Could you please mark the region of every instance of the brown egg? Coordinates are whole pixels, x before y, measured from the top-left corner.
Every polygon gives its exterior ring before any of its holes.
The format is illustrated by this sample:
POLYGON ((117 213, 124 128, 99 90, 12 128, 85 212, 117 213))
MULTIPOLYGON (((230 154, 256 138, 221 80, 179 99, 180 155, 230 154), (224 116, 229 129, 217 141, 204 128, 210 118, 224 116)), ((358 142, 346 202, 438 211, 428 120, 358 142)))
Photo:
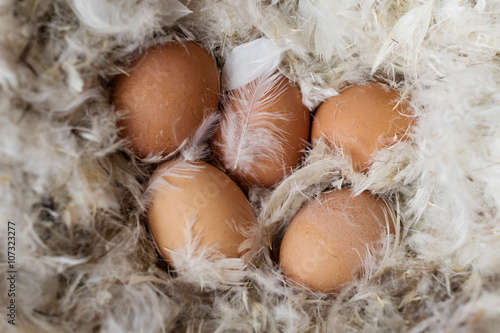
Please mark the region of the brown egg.
POLYGON ((375 152, 398 141, 406 138, 406 134, 410 126, 411 122, 407 105, 400 102, 400 95, 394 90, 387 86, 376 83, 369 83, 365 85, 353 85, 342 91, 339 95, 331 98, 321 104, 314 117, 311 132, 311 139, 314 144, 321 138, 331 145, 343 148, 345 155, 351 155, 355 171, 366 172, 373 161, 373 156, 375 152))
POLYGON ((221 171, 213 166, 203 162, 184 162, 175 161, 164 163, 154 172, 150 186, 151 202, 147 212, 148 223, 152 234, 161 253, 165 259, 170 260, 169 250, 175 251, 192 244, 197 251, 208 247, 213 254, 221 254, 226 257, 234 258, 241 256, 238 248, 245 239, 244 230, 255 223, 255 217, 249 203, 240 188, 226 175, 221 171), (192 239, 197 239, 200 243, 195 243, 192 239))
POLYGON ((239 182, 247 186, 257 185, 262 186, 272 186, 300 163, 305 148, 309 137, 310 119, 308 110, 302 103, 302 96, 299 89, 285 77, 279 74, 274 74, 274 80, 267 80, 258 79, 228 94, 223 101, 223 117, 219 131, 216 135, 212 146, 216 157, 231 175, 239 182))
MULTIPOLYGON (((285 233, 280 250, 280 263, 285 275, 297 283, 304 285, 313 290, 323 292, 336 291, 341 285, 350 280, 358 274, 362 265, 362 260, 367 254, 367 247, 379 240, 388 231, 384 212, 388 212, 385 203, 365 191, 354 198, 350 189, 343 189, 321 194, 317 199, 311 200, 295 215, 285 233)), ((394 233, 393 221, 389 220, 389 232, 394 233)))
POLYGON ((215 60, 206 49, 194 42, 169 42, 169 43, 149 49, 131 64, 130 76, 122 75, 118 78, 113 97, 117 109, 128 112, 127 116, 119 122, 121 136, 130 140, 131 148, 138 157, 143 158, 151 154, 159 154, 166 155, 176 150, 185 139, 189 139, 202 122, 205 117, 217 110, 220 92, 219 72, 215 60))

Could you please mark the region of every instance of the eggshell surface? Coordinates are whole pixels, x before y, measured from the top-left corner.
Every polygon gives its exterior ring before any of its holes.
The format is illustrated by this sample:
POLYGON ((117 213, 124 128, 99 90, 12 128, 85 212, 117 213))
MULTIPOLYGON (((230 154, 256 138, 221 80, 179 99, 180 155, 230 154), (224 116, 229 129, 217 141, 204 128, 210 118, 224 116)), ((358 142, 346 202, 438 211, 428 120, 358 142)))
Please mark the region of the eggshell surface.
POLYGON ((194 42, 170 42, 163 45, 151 48, 132 62, 129 76, 124 74, 119 77, 113 94, 113 98, 116 109, 127 112, 126 116, 117 124, 121 128, 120 136, 130 141, 130 147, 138 158, 144 158, 150 155, 159 154, 164 156, 176 150, 184 140, 189 139, 200 125, 205 117, 217 110, 220 92, 219 72, 215 61, 208 51, 200 45, 194 42))
POLYGON ((147 212, 148 223, 152 234, 163 257, 169 261, 171 257, 170 252, 189 247, 194 251, 200 251, 207 249, 212 254, 222 255, 229 258, 235 258, 241 256, 238 248, 245 239, 244 230, 255 223, 255 217, 249 203, 240 188, 223 172, 211 165, 203 162, 174 162, 165 162, 154 172, 150 186, 152 195, 151 202, 147 212))
POLYGON ((389 220, 387 225, 384 212, 387 208, 384 202, 365 191, 354 198, 350 189, 343 189, 321 194, 317 199, 313 199, 300 209, 294 217, 284 235, 280 249, 280 264, 285 275, 297 283, 316 291, 324 292, 335 291, 343 284, 349 281, 359 273, 363 263, 362 259, 367 255, 367 247, 379 240, 385 234, 394 232, 393 220, 389 220))
POLYGON ((411 124, 407 104, 400 102, 400 96, 398 92, 384 85, 376 83, 370 83, 365 85, 356 85, 348 87, 337 96, 332 97, 320 105, 314 117, 311 132, 311 139, 314 145, 321 137, 332 146, 341 147, 346 155, 351 155, 355 171, 366 172, 373 161, 373 156, 376 151, 393 144, 400 140, 404 140, 411 124))
POLYGON ((246 186, 272 186, 299 164, 308 141, 310 129, 310 117, 308 109, 302 104, 302 95, 299 88, 280 74, 273 85, 263 89, 261 84, 254 81, 230 93, 229 97, 225 98, 223 104, 223 116, 220 129, 214 139, 213 149, 216 157, 233 178, 246 186))

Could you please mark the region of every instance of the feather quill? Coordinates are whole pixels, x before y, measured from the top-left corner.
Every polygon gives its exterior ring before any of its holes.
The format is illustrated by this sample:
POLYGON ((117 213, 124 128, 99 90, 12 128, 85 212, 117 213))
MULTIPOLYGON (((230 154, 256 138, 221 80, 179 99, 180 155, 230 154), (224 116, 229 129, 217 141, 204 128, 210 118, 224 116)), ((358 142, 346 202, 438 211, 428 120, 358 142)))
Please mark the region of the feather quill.
POLYGON ((247 175, 253 175, 252 166, 262 161, 276 161, 281 159, 285 143, 284 132, 272 120, 288 120, 290 116, 286 111, 275 112, 265 111, 279 100, 284 91, 284 86, 277 87, 282 74, 268 72, 248 84, 240 90, 229 92, 222 101, 225 108, 221 123, 221 132, 224 136, 224 143, 219 140, 215 140, 215 145, 224 152, 223 162, 227 169, 234 171, 239 171, 247 175))

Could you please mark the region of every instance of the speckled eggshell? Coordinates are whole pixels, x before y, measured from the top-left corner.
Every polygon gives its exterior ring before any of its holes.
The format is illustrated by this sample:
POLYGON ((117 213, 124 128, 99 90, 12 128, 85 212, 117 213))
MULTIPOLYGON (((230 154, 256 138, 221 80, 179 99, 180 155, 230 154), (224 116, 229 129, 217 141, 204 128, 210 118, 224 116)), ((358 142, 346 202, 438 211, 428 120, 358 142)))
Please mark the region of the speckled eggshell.
MULTIPOLYGON (((213 148, 216 157, 226 169, 230 175, 240 183, 248 187, 255 186, 271 187, 300 163, 305 148, 309 139, 310 127, 310 116, 309 111, 302 103, 302 95, 299 88, 285 77, 281 76, 277 83, 268 93, 264 95, 263 99, 280 91, 279 96, 274 103, 270 103, 261 111, 273 113, 273 114, 286 112, 288 119, 268 118, 269 124, 263 125, 273 131, 282 130, 283 149, 275 153, 281 157, 270 159, 267 155, 265 159, 258 159, 249 165, 251 172, 245 172, 243 167, 232 168, 232 163, 223 163, 229 159, 230 153, 226 148, 219 148, 228 144, 228 134, 220 130, 215 136, 213 148)), ((234 97, 230 99, 228 104, 223 105, 223 112, 230 112, 241 107, 240 102, 243 91, 251 84, 246 85, 232 92, 234 97)), ((243 121, 238 125, 242 132, 247 124, 243 121)), ((249 112, 259 112, 254 109, 249 112)), ((273 141, 267 144, 273 145, 273 141)))
POLYGON ((152 177, 152 198, 147 213, 149 228, 164 259, 171 260, 169 249, 174 251, 187 246, 193 246, 192 237, 197 238, 199 242, 194 249, 207 248, 210 253, 224 256, 230 258, 235 258, 241 255, 238 248, 246 238, 243 234, 246 229, 255 223, 255 217, 249 203, 240 188, 223 172, 211 165, 203 162, 166 162, 159 166, 152 177), (158 182, 161 176, 165 182, 158 187, 158 182))
POLYGON ((399 103, 400 99, 398 92, 385 85, 377 83, 369 83, 365 85, 356 85, 348 87, 337 96, 332 97, 320 105, 314 117, 311 132, 311 139, 314 145, 321 138, 331 145, 341 147, 346 155, 351 155, 355 171, 366 172, 373 161, 373 156, 376 151, 393 144, 400 140, 404 140, 411 123, 407 104, 399 103))
POLYGON ((130 76, 123 74, 117 80, 113 95, 113 99, 117 110, 127 112, 126 116, 122 118, 118 125, 121 129, 120 136, 130 141, 130 147, 138 158, 144 158, 150 155, 157 154, 166 155, 174 151, 182 144, 183 140, 190 138, 203 121, 205 117, 217 110, 220 92, 219 72, 215 60, 207 50, 195 42, 170 42, 163 45, 151 48, 138 58, 131 64, 129 72, 130 76))
POLYGON ((280 249, 280 264, 285 275, 297 283, 305 286, 315 291, 326 292, 337 291, 343 284, 352 279, 359 273, 362 266, 362 260, 359 256, 365 257, 368 253, 366 247, 381 239, 384 234, 394 232, 393 221, 389 220, 387 229, 386 219, 383 212, 389 208, 383 202, 367 192, 362 193, 354 198, 350 189, 345 188, 340 190, 321 194, 317 199, 313 199, 300 209, 294 217, 285 233, 280 249))

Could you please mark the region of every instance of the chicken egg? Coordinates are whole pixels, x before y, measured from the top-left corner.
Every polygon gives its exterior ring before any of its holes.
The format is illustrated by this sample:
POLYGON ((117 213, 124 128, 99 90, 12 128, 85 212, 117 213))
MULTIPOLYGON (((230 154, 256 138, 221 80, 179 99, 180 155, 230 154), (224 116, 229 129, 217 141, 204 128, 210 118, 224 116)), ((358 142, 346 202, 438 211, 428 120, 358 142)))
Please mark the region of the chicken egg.
POLYGON ((240 188, 226 175, 221 171, 208 163, 202 162, 170 161, 162 164, 154 172, 148 191, 150 198, 150 203, 147 213, 147 218, 151 233, 163 258, 171 262, 171 252, 191 247, 193 251, 207 251, 212 255, 219 255, 230 258, 236 258, 242 254, 239 247, 246 240, 245 231, 255 223, 255 217, 249 203, 240 188))
POLYGON ((337 96, 332 97, 320 105, 314 117, 311 132, 311 139, 314 145, 321 137, 332 146, 341 147, 346 155, 350 155, 355 171, 366 172, 373 161, 373 154, 383 148, 405 139, 411 123, 407 104, 401 101, 398 92, 385 85, 374 83, 369 83, 364 85, 356 85, 348 87, 337 96))
POLYGON ((283 237, 280 249, 280 264, 284 274, 295 282, 316 291, 325 292, 336 291, 340 286, 359 274, 363 263, 363 259, 368 255, 367 248, 379 241, 384 235, 394 232, 393 221, 388 213, 388 208, 385 203, 367 192, 362 193, 354 198, 351 190, 344 188, 343 189, 321 194, 318 198, 312 200, 302 207, 293 218, 283 237))
POLYGON ((223 100, 222 104, 223 112, 220 129, 216 135, 212 146, 215 153, 215 157, 238 182, 247 186, 257 185, 267 187, 273 185, 299 164, 308 141, 310 128, 310 118, 308 109, 302 104, 302 96, 299 88, 279 73, 275 73, 270 76, 263 76, 228 94, 223 100))
POLYGON ((160 154, 165 156, 179 148, 183 141, 190 138, 206 117, 217 110, 220 92, 219 72, 215 60, 207 50, 196 42, 171 42, 151 48, 132 62, 130 71, 128 75, 123 74, 117 80, 113 95, 114 103, 117 109, 129 113, 119 121, 120 136, 129 140, 132 151, 140 158, 160 154))

